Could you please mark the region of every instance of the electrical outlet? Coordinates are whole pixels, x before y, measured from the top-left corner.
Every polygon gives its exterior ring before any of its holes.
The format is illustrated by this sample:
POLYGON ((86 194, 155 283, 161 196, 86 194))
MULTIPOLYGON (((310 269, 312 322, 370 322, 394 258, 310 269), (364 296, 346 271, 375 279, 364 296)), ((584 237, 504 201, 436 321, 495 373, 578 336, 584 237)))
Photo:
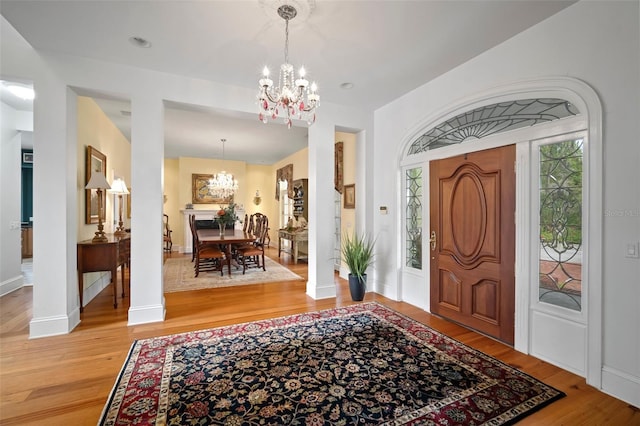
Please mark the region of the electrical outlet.
POLYGON ((10 230, 16 230, 21 228, 21 223, 17 221, 11 221, 10 224, 10 230))
POLYGON ((627 245, 626 256, 624 257, 631 258, 640 258, 640 251, 639 249, 640 243, 628 243, 627 245))

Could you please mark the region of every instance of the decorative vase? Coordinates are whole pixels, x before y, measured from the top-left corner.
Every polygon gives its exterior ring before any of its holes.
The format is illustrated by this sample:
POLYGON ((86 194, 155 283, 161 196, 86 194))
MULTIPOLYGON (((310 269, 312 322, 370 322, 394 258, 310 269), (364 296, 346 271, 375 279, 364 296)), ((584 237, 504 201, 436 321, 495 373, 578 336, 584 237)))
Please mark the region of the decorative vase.
POLYGON ((226 229, 226 223, 222 222, 219 222, 219 225, 220 237, 224 237, 225 227, 226 229))
POLYGON ((349 286, 351 297, 353 301, 362 301, 364 298, 366 287, 366 283, 367 275, 363 274, 361 279, 357 276, 350 273, 348 276, 349 282, 349 286))

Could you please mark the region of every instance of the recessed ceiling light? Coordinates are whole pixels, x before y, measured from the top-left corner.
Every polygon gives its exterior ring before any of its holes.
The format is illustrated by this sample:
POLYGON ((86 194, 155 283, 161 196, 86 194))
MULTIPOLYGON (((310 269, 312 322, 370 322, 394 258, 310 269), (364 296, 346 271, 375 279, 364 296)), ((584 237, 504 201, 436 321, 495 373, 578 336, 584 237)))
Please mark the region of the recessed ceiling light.
POLYGON ((345 82, 340 85, 340 89, 341 88, 346 90, 351 89, 354 87, 354 84, 350 82, 345 82))
POLYGON ((129 40, 134 46, 142 48, 147 48, 151 47, 151 42, 141 37, 133 36, 129 38, 129 40))
POLYGON ((35 98, 35 94, 34 90, 30 87, 12 84, 6 86, 7 90, 14 95, 24 100, 32 100, 35 98))

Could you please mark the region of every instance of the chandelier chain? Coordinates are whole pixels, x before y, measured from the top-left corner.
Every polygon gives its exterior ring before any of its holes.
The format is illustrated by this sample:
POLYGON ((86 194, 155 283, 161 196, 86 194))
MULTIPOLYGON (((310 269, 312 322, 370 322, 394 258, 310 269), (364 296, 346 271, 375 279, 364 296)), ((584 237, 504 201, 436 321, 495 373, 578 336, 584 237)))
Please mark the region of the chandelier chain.
POLYGON ((289 47, 289 19, 285 19, 286 24, 285 27, 285 48, 284 52, 285 60, 285 64, 289 63, 288 57, 289 57, 288 53, 289 47))

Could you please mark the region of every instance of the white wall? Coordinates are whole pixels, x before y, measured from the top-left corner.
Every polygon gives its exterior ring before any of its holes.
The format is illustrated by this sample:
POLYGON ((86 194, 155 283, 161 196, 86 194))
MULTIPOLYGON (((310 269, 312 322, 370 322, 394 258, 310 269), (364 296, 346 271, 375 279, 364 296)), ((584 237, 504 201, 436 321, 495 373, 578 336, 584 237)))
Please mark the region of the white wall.
POLYGON ((20 226, 21 218, 21 135, 17 128, 17 111, 4 103, 0 102, 0 192, 2 201, 0 205, 0 296, 19 288, 24 284, 21 271, 21 230, 20 226))
MULTIPOLYGON (((603 390, 638 405, 640 400, 640 315, 637 307, 640 303, 640 260, 625 258, 626 244, 640 241, 640 192, 637 187, 640 161, 640 119, 640 38, 638 1, 620 2, 583 1, 571 6, 554 16, 378 110, 375 115, 375 151, 374 168, 386 171, 389 158, 401 158, 402 145, 426 118, 447 110, 459 100, 494 87, 522 80, 546 76, 570 76, 581 80, 593 87, 600 97, 603 107, 604 199, 603 284, 603 325, 604 341, 603 390)), ((386 175, 375 176, 374 205, 399 205, 395 195, 399 185, 397 177, 386 175)), ((388 254, 396 253, 399 247, 388 227, 399 219, 399 208, 390 208, 390 215, 375 219, 375 228, 380 236, 388 237, 388 254)), ((391 264, 380 269, 379 281, 392 292, 400 293, 395 265, 391 264)), ((411 298, 407 302, 421 306, 426 305, 423 299, 411 298)))

